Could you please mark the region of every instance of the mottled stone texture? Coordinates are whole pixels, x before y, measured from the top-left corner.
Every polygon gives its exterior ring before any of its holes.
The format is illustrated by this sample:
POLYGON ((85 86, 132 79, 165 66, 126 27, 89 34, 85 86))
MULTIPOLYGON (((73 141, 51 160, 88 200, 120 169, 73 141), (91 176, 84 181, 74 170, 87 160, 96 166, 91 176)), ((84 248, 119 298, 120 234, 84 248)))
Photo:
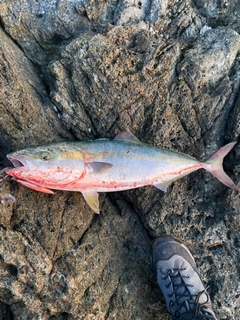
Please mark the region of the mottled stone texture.
MULTIPOLYGON (((1 168, 9 165, 5 154, 18 149, 47 142, 79 139, 112 138, 127 127, 141 140, 152 145, 190 154, 204 160, 226 143, 238 139, 240 134, 240 12, 239 1, 165 0, 114 1, 90 0, 0 0, 0 154, 1 168)), ((149 260, 151 240, 156 236, 171 234, 183 240, 193 253, 212 299, 217 318, 223 320, 238 320, 240 316, 239 254, 240 242, 240 197, 236 192, 228 189, 208 173, 200 170, 174 183, 165 194, 151 187, 100 196, 102 215, 93 214, 79 193, 59 192, 55 196, 38 193, 7 180, 0 184, 0 192, 14 194, 18 203, 8 206, 0 205, 0 318, 25 320, 72 319, 161 320, 168 319, 165 302, 156 284, 149 260)), ((239 186, 240 174, 240 148, 238 144, 224 161, 225 170, 239 186)))

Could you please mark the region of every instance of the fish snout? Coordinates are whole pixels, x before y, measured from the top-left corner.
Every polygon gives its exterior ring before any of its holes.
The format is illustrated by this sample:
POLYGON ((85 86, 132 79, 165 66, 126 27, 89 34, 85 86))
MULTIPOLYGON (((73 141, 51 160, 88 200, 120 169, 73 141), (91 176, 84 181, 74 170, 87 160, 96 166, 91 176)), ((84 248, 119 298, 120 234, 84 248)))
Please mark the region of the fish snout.
POLYGON ((11 154, 7 155, 8 160, 13 164, 14 168, 11 168, 10 171, 18 171, 20 168, 21 170, 22 171, 34 171, 38 169, 38 165, 33 161, 26 159, 26 157, 22 155, 12 153, 14 154, 11 154))

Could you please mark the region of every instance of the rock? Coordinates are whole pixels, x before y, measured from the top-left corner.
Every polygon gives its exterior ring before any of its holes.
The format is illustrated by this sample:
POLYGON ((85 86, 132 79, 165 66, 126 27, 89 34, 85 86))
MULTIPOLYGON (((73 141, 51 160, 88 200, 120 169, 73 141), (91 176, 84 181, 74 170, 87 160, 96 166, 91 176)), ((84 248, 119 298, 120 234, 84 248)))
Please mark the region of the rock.
MULTIPOLYGON (((107 1, 62 1, 0 0, 1 27, 0 32, 0 95, 1 99, 0 130, 0 159, 2 168, 10 165, 5 156, 14 150, 48 142, 79 139, 112 138, 127 127, 141 140, 149 144, 189 154, 199 159, 207 159, 223 145, 239 138, 240 31, 239 22, 240 11, 237 1, 217 3, 211 0, 206 6, 205 1, 107 1)), ((239 280, 239 194, 228 189, 207 172, 199 171, 174 182, 165 194, 150 186, 120 193, 100 194, 101 215, 94 215, 79 193, 59 192, 54 196, 35 192, 6 179, 0 184, 0 193, 12 193, 17 199, 17 203, 6 206, 0 204, 0 319, 145 319, 167 319, 167 309, 151 269, 149 258, 151 239, 164 234, 171 234, 183 240, 195 257, 208 290, 218 319, 239 319, 239 280)), ((238 144, 224 161, 225 169, 237 184, 240 176, 239 159, 240 150, 238 144)))

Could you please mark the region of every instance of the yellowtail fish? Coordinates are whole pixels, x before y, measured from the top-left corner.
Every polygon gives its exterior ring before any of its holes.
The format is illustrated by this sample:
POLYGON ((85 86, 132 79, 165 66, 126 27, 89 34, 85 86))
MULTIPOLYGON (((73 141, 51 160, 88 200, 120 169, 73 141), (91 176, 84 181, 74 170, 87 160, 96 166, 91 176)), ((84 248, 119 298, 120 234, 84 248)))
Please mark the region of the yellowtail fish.
POLYGON ((59 190, 78 191, 82 193, 85 199, 94 212, 98 213, 99 209, 98 192, 105 192, 126 190, 148 185, 153 185, 163 191, 166 191, 168 186, 174 181, 198 169, 203 168, 208 171, 228 187, 238 191, 239 189, 223 170, 222 165, 223 159, 234 146, 236 142, 229 143, 223 147, 205 162, 201 162, 190 156, 150 146, 141 142, 129 131, 124 131, 112 140, 104 139, 100 139, 93 141, 65 142, 30 148, 6 155, 15 168, 4 168, 5 173, 11 176, 19 183, 35 190, 47 193, 54 193, 51 189, 59 190))

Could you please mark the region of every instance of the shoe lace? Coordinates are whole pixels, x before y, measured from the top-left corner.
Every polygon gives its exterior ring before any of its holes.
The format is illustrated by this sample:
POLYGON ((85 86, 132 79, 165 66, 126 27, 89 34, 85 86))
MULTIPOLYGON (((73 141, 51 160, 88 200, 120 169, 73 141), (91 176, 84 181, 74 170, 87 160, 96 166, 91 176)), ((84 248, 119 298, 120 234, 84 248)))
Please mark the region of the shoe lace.
POLYGON ((193 286, 193 285, 185 283, 184 279, 188 279, 190 275, 181 275, 180 271, 186 270, 186 268, 181 268, 179 269, 174 269, 168 270, 166 275, 162 278, 166 280, 167 278, 171 281, 166 285, 167 289, 171 284, 174 291, 170 294, 168 294, 169 298, 175 297, 175 299, 170 300, 170 307, 174 312, 174 319, 183 320, 216 320, 212 313, 207 311, 208 305, 210 301, 209 296, 205 290, 201 291, 195 295, 191 293, 188 288, 193 286), (200 303, 200 298, 203 294, 207 297, 207 301, 200 303))

